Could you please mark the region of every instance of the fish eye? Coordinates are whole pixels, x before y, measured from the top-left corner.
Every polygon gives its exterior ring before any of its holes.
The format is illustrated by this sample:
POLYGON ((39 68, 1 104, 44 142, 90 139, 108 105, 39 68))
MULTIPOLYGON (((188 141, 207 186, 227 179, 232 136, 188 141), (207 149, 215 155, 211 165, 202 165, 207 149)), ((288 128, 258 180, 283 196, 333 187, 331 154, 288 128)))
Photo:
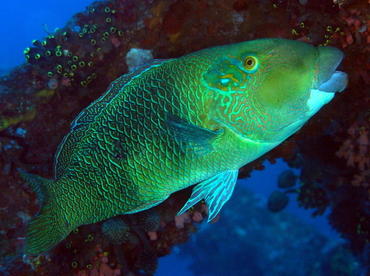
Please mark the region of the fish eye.
POLYGON ((252 71, 249 73, 253 73, 258 69, 259 65, 259 59, 254 55, 249 55, 244 58, 243 63, 244 68, 248 71, 252 71))

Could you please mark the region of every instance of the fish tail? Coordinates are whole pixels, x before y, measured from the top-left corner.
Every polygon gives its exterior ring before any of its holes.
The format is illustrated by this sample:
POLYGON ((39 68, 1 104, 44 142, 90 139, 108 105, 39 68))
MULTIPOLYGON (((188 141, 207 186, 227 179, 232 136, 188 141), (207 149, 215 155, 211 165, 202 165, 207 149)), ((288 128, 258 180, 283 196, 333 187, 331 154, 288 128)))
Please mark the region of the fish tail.
POLYGON ((54 206, 53 199, 49 194, 48 189, 53 181, 26 172, 18 168, 19 173, 26 182, 32 188, 36 195, 41 207, 39 213, 33 218, 31 220, 28 226, 26 237, 25 253, 29 255, 37 255, 47 251, 53 247, 68 235, 68 231, 63 223, 62 216, 55 211, 54 206))
POLYGON ((48 195, 47 190, 48 182, 50 182, 53 180, 48 180, 36 175, 32 174, 29 173, 19 168, 18 167, 18 171, 27 184, 31 187, 34 193, 35 193, 40 205, 42 205, 47 198, 48 195))

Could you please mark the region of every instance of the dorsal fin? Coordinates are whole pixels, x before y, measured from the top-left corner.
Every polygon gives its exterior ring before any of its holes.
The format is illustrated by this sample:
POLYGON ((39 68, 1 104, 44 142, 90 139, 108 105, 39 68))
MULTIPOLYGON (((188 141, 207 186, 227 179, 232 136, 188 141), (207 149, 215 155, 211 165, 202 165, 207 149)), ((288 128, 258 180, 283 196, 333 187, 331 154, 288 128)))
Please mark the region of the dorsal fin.
POLYGON ((123 91, 123 87, 127 85, 133 78, 138 76, 145 71, 166 61, 167 60, 156 60, 152 63, 141 67, 131 72, 120 77, 111 83, 106 92, 100 97, 87 107, 75 118, 71 124, 71 132, 65 136, 58 148, 55 158, 55 175, 56 179, 60 178, 69 164, 74 151, 81 140, 87 133, 90 128, 91 123, 95 122, 97 115, 98 117, 118 94, 123 91))
POLYGON ((123 75, 112 82, 105 93, 92 103, 86 108, 75 118, 71 124, 71 130, 73 131, 78 129, 83 125, 88 124, 95 121, 95 117, 99 115, 111 101, 121 90, 125 85, 129 83, 131 79, 139 75, 143 72, 156 65, 160 64, 165 60, 156 60, 150 64, 142 66, 131 72, 127 74, 123 75))

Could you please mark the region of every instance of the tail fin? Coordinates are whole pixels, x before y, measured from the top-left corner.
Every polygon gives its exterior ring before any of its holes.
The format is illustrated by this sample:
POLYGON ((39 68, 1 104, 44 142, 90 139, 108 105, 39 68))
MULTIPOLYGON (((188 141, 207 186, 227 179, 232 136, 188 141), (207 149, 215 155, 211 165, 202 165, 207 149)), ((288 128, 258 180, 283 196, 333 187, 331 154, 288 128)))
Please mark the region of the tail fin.
POLYGON ((32 189, 35 193, 40 205, 41 205, 48 199, 47 197, 48 195, 47 190, 48 182, 51 182, 51 180, 48 180, 36 175, 32 174, 29 173, 19 168, 18 167, 18 172, 19 172, 21 176, 32 189))
POLYGON ((39 176, 28 173, 20 169, 17 169, 22 177, 31 187, 36 194, 38 200, 41 206, 40 212, 29 223, 26 235, 26 240, 25 253, 31 255, 37 255, 46 252, 66 237, 70 232, 65 224, 65 220, 61 214, 62 210, 58 210, 54 200, 48 191, 50 186, 52 185, 53 180, 45 179, 39 176))

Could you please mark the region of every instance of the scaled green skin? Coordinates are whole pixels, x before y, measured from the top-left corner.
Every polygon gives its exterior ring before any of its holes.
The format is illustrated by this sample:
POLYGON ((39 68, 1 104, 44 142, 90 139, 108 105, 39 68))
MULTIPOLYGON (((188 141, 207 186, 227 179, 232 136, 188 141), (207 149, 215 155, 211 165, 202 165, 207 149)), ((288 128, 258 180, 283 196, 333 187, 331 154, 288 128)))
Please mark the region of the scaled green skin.
POLYGON ((329 79, 342 58, 340 51, 332 48, 334 53, 333 64, 324 69, 327 73, 320 72, 322 59, 317 48, 300 42, 280 39, 263 39, 202 50, 177 59, 156 62, 115 80, 104 94, 81 113, 72 124, 72 130, 64 139, 56 155, 55 180, 49 180, 21 171, 22 175, 34 189, 42 206, 40 212, 30 223, 26 238, 26 254, 37 254, 47 251, 67 236, 72 230, 81 225, 97 222, 121 214, 135 213, 156 205, 163 201, 172 193, 198 183, 191 198, 180 212, 181 214, 204 197, 210 210, 209 219, 213 219, 232 193, 239 168, 257 158, 277 145, 300 128, 320 107, 331 99, 334 93, 322 96, 317 103, 308 105, 312 89, 317 89, 320 83, 329 79), (246 59, 252 59, 252 64, 246 64, 246 59))

